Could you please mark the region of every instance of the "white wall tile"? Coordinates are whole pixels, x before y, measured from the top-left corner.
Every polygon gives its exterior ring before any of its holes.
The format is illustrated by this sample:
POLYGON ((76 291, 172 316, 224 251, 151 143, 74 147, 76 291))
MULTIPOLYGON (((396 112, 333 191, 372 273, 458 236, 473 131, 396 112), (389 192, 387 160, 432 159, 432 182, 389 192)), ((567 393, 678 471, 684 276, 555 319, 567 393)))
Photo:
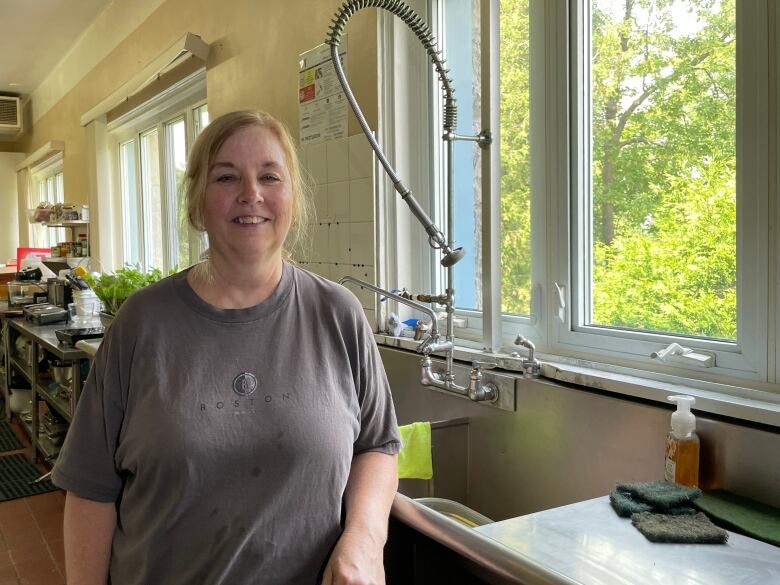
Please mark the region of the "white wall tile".
MULTIPOLYGON (((350 284, 350 289, 360 301, 364 309, 375 309, 377 296, 375 292, 367 289, 361 288, 354 284, 350 284)), ((353 266, 351 274, 353 277, 369 283, 374 283, 374 271, 373 266, 353 266)))
POLYGON ((327 185, 327 216, 331 221, 333 220, 341 222, 345 222, 349 220, 350 208, 349 181, 340 181, 338 182, 329 182, 327 185))
POLYGON ((353 264, 358 264, 375 265, 373 233, 374 222, 359 222, 349 224, 349 236, 350 262, 353 264))
POLYGON ((298 156, 300 165, 308 170, 308 164, 307 162, 308 158, 310 145, 306 145, 298 148, 298 156))
POLYGON ((373 176, 373 169, 374 153, 365 135, 361 133, 349 137, 348 142, 349 164, 349 179, 369 178, 373 176))
POLYGON ((329 226, 325 223, 320 223, 313 227, 314 231, 312 239, 311 256, 310 260, 314 262, 325 262, 329 261, 330 254, 329 249, 330 244, 329 235, 329 226))
POLYGON ((325 142, 308 146, 307 161, 307 168, 317 184, 322 184, 328 182, 328 168, 325 142))
POLYGON ((324 184, 317 184, 313 190, 313 201, 315 209, 315 222, 324 222, 328 221, 327 207, 328 203, 327 194, 327 184, 323 183, 324 184))
POLYGON ((327 174, 327 183, 349 180, 348 147, 347 137, 326 142, 327 174))
POLYGON ((349 185, 349 199, 350 203, 349 212, 349 220, 352 222, 369 222, 374 220, 374 203, 373 180, 370 178, 358 179, 350 180, 349 185))
MULTIPOLYGON (((349 248, 350 236, 349 224, 337 222, 329 225, 329 245, 327 261, 333 263, 351 265, 349 248)), ((347 270, 345 274, 350 273, 347 270)))
POLYGON ((334 282, 338 282, 342 277, 351 275, 351 266, 347 264, 331 264, 331 278, 334 282))

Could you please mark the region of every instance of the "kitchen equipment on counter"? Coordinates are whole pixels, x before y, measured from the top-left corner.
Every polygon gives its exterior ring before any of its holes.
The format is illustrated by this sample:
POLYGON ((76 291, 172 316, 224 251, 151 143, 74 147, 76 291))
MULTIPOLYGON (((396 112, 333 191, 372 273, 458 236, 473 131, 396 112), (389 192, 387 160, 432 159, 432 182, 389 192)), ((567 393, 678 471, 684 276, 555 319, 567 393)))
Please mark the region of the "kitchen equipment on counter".
POLYGON ((8 289, 8 304, 9 308, 17 308, 36 303, 43 299, 45 300, 47 293, 45 286, 38 282, 20 281, 16 280, 7 283, 8 289))
POLYGON ((55 331, 56 336, 60 342, 73 345, 78 341, 86 339, 93 339, 100 338, 104 335, 105 329, 104 327, 91 327, 87 328, 80 328, 60 329, 55 331))
POLYGON ((55 277, 47 279, 47 295, 49 303, 64 308, 72 301, 72 290, 66 280, 55 277))
POLYGON ((24 306, 23 313, 25 318, 39 325, 67 321, 69 313, 66 309, 49 303, 42 303, 24 306))
POLYGON ((17 272, 15 277, 16 281, 21 282, 36 282, 41 280, 42 276, 42 271, 37 267, 28 267, 26 268, 22 268, 17 272))

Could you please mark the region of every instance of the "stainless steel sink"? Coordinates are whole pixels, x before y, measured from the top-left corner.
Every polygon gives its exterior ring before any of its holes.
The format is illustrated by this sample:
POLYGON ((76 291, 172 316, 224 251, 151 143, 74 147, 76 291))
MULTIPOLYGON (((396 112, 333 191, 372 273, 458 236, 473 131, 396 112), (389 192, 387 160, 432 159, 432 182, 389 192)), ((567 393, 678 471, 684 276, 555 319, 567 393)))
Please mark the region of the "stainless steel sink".
POLYGON ((443 545, 478 566, 483 573, 485 582, 498 585, 575 585, 576 582, 537 562, 519 551, 510 548, 474 529, 480 525, 491 524, 491 520, 451 500, 432 498, 411 499, 397 492, 393 505, 391 515, 397 520, 423 535, 443 545))
POLYGON ((454 501, 440 498, 427 497, 425 498, 417 498, 415 501, 463 525, 468 528, 473 528, 493 523, 494 521, 464 505, 454 501))

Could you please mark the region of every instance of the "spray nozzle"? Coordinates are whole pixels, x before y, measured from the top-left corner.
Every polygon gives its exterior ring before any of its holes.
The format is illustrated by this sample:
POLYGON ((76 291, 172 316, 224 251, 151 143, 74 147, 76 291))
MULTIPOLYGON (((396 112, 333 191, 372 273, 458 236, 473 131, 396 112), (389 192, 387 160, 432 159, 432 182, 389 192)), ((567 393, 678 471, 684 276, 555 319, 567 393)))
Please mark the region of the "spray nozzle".
POLYGON ((677 404, 677 410, 672 414, 671 421, 672 430, 676 436, 686 436, 693 432, 696 426, 695 417, 691 412, 691 408, 695 402, 695 398, 685 395, 668 396, 668 400, 677 404))

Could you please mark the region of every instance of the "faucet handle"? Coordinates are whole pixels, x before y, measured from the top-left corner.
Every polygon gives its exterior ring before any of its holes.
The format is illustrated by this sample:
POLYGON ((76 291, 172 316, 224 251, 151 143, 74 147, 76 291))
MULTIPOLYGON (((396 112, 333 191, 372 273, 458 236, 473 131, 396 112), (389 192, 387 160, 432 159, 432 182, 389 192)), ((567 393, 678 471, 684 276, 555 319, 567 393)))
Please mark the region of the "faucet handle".
POLYGON ((485 362, 474 360, 472 363, 472 370, 478 371, 481 369, 491 369, 495 368, 499 365, 494 362, 485 362))

